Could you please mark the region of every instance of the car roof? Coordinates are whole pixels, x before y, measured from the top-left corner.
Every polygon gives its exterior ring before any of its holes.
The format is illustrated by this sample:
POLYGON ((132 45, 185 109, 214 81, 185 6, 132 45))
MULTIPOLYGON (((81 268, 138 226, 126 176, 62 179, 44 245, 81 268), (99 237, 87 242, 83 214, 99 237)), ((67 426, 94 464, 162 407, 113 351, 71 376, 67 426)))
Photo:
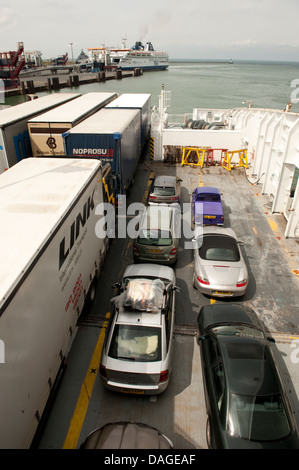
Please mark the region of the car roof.
POLYGON ((195 192, 200 193, 207 193, 220 194, 220 192, 218 188, 209 186, 205 186, 201 187, 197 187, 195 190, 195 192))
POLYGON ((173 176, 165 175, 155 176, 154 182, 155 186, 175 186, 177 177, 173 176))
POLYGON ((227 336, 217 335, 223 359, 226 379, 230 392, 242 395, 252 396, 274 394, 279 392, 280 388, 277 381, 277 378, 268 346, 263 338, 259 339, 247 337, 227 336))
POLYGON ((162 265, 147 263, 141 263, 139 264, 132 264, 126 267, 125 271, 123 275, 123 279, 126 278, 139 277, 152 278, 156 278, 168 280, 170 282, 175 282, 175 272, 171 267, 162 265))
POLYGON ((140 311, 141 312, 133 312, 125 310, 123 311, 119 311, 116 318, 116 323, 119 324, 133 325, 144 326, 155 326, 160 327, 162 324, 162 312, 152 313, 148 313, 140 311))
POLYGON ((91 433, 89 435, 81 446, 83 449, 171 449, 174 447, 172 441, 155 428, 143 423, 127 422, 117 422, 113 423, 108 423, 102 427, 95 430, 91 433))
POLYGON ((153 228, 166 229, 170 229, 175 209, 167 206, 158 205, 156 206, 147 206, 144 215, 143 221, 141 227, 153 228))

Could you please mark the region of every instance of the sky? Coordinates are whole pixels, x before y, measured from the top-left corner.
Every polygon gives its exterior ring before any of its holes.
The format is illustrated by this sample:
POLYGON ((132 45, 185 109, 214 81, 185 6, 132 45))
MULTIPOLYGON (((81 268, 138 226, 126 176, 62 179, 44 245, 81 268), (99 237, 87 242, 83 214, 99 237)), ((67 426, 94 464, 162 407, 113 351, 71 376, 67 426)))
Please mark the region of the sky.
POLYGON ((41 51, 44 60, 68 53, 70 59, 76 59, 82 49, 86 54, 88 48, 102 46, 121 47, 123 37, 127 37, 127 47, 131 47, 136 41, 151 41, 156 50, 168 52, 170 59, 257 60, 299 61, 299 0, 152 0, 148 3, 135 0, 86 0, 82 1, 72 0, 1 0, 0 21, 0 52, 17 50, 17 42, 23 42, 25 51, 41 51))

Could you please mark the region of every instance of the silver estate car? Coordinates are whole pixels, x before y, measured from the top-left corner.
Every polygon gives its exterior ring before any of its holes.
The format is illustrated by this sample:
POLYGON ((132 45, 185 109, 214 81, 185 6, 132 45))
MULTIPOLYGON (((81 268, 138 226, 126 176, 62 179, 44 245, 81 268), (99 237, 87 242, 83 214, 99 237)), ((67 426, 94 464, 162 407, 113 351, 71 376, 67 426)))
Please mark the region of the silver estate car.
POLYGON ((175 176, 162 175, 152 178, 152 183, 149 191, 148 202, 149 205, 156 204, 163 204, 167 205, 180 203, 181 185, 182 179, 175 176))
POLYGON ((235 233, 232 229, 214 226, 212 227, 197 227, 195 231, 194 246, 194 267, 193 284, 201 293, 212 296, 221 297, 234 297, 244 295, 248 285, 248 274, 246 265, 239 246, 240 242, 238 241, 235 233))
POLYGON ((177 261, 179 246, 181 216, 180 211, 175 208, 156 205, 158 206, 150 206, 146 207, 139 224, 139 232, 133 243, 133 254, 134 262, 148 262, 171 265, 177 261))
POLYGON ((99 373, 101 381, 107 389, 129 394, 148 395, 156 395, 161 393, 167 388, 172 369, 175 305, 175 293, 177 289, 175 285, 175 273, 171 267, 148 264, 134 264, 126 268, 120 288, 120 294, 112 299, 111 315, 102 351, 99 373))

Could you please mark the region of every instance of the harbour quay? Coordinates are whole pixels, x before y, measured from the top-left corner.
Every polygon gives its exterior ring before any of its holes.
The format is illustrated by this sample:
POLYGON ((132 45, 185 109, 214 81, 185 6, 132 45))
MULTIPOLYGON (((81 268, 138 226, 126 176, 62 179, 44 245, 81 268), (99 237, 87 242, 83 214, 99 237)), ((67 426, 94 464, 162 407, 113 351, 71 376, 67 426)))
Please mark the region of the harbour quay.
POLYGON ((19 76, 20 80, 20 85, 17 87, 4 89, 6 97, 23 94, 32 94, 43 91, 52 90, 58 90, 62 88, 73 87, 77 87, 84 84, 88 84, 98 82, 103 82, 114 79, 119 80, 124 78, 135 77, 143 75, 143 69, 139 68, 124 71, 120 69, 112 70, 104 70, 96 72, 82 72, 77 73, 73 67, 64 67, 62 68, 52 67, 45 68, 23 73, 19 76))

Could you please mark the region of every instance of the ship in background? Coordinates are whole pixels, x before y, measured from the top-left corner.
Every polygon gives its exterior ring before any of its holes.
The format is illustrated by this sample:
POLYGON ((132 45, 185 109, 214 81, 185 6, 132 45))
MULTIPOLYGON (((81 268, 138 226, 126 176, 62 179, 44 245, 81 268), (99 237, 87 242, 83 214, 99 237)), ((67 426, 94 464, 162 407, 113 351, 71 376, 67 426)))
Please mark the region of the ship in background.
POLYGON ((126 48, 126 38, 123 38, 121 48, 112 48, 104 47, 88 48, 90 62, 98 64, 99 68, 110 69, 120 68, 123 70, 133 70, 137 68, 141 68, 145 71, 154 70, 167 70, 169 63, 168 53, 162 52, 155 51, 151 42, 147 42, 144 46, 141 41, 137 41, 132 48, 126 48))

